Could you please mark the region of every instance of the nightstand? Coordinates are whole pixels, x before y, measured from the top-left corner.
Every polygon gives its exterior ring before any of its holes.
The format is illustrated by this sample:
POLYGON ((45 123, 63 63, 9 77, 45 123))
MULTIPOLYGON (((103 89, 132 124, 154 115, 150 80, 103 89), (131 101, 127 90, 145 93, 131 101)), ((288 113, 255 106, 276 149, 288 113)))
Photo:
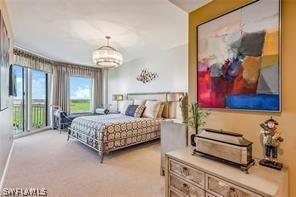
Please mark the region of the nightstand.
POLYGON ((188 128, 186 124, 181 122, 174 119, 167 119, 161 121, 161 138, 160 136, 161 142, 161 162, 160 173, 163 177, 165 170, 165 154, 170 151, 171 151, 188 146, 188 128))
POLYGON ((97 108, 95 114, 98 115, 114 114, 120 114, 120 112, 119 111, 104 109, 106 108, 97 108))
POLYGON ((120 112, 118 111, 109 111, 108 114, 120 114, 120 112))

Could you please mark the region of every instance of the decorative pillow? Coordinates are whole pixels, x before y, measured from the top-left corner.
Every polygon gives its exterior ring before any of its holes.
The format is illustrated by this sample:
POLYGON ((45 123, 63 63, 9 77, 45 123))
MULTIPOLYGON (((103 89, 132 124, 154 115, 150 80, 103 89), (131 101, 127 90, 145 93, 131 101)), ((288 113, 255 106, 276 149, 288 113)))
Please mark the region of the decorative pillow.
POLYGON ((125 101, 121 101, 120 105, 121 105, 119 109, 119 110, 121 114, 125 114, 126 111, 129 105, 133 105, 133 101, 131 100, 123 100, 125 101))
POLYGON ((134 100, 134 105, 145 105, 146 100, 134 100))
POLYGON ((136 110, 134 116, 134 117, 139 118, 141 118, 146 107, 144 106, 146 105, 139 105, 136 110))
POLYGON ((143 117, 152 118, 157 118, 158 113, 160 108, 160 106, 162 102, 158 101, 146 101, 145 106, 146 106, 145 110, 143 114, 143 117))
POLYGON ((165 104, 163 101, 160 106, 159 111, 157 117, 158 118, 162 118, 162 114, 165 106, 165 104))
POLYGON ((136 111, 138 107, 138 105, 129 105, 126 110, 125 113, 125 115, 134 117, 136 111))

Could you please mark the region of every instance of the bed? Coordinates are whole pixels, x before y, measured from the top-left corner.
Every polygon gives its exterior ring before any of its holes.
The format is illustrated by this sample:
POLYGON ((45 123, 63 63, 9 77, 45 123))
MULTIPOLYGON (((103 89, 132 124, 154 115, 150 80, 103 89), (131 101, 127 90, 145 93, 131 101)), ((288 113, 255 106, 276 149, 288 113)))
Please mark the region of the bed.
POLYGON ((160 134, 160 119, 144 118, 137 118, 128 116, 121 114, 111 114, 107 115, 85 116, 74 119, 71 125, 69 132, 68 139, 71 137, 75 138, 84 144, 98 151, 101 158, 101 163, 103 162, 104 154, 119 149, 129 146, 153 140, 159 138, 160 134))
POLYGON ((170 104, 167 100, 169 94, 175 94, 173 93, 148 93, 143 94, 128 94, 126 98, 130 100, 137 99, 159 100, 165 103, 165 109, 162 118, 143 118, 138 118, 119 114, 97 115, 79 117, 74 119, 68 131, 68 142, 70 138, 75 139, 93 149, 99 153, 101 163, 103 163, 104 155, 112 151, 153 140, 160 138, 160 120, 163 118, 171 118, 170 111, 170 104))

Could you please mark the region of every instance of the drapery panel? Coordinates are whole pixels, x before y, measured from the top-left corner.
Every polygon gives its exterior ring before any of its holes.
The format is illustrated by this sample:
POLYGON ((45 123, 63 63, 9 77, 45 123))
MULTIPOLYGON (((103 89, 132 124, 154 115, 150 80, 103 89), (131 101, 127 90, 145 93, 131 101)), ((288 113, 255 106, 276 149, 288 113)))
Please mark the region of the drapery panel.
POLYGON ((92 89, 93 94, 92 95, 92 111, 95 112, 95 109, 102 106, 102 74, 101 69, 87 66, 73 64, 69 63, 59 62, 44 58, 34 54, 28 52, 18 48, 14 48, 14 64, 16 64, 31 69, 43 71, 52 74, 52 104, 56 105, 61 107, 63 111, 70 112, 69 105, 70 107, 69 82, 69 76, 83 76, 91 78, 93 82, 92 89))
POLYGON ((54 61, 44 58, 22 50, 17 48, 14 48, 13 52, 13 63, 28 68, 36 70, 45 71, 43 72, 52 73, 53 71, 53 67, 54 61))
POLYGON ((83 76, 91 78, 93 82, 92 107, 92 111, 95 112, 95 109, 102 106, 102 74, 100 69, 96 68, 87 67, 78 65, 66 64, 68 63, 55 62, 53 68, 53 104, 56 105, 61 106, 63 110, 69 113, 70 111, 69 107, 70 105, 70 97, 68 87, 69 89, 69 76, 83 76))
POLYGON ((68 86, 69 86, 68 82, 68 78, 67 69, 64 67, 54 66, 53 68, 52 87, 53 92, 52 93, 52 104, 58 106, 59 106, 63 109, 62 110, 68 113, 69 111, 69 95, 68 86))

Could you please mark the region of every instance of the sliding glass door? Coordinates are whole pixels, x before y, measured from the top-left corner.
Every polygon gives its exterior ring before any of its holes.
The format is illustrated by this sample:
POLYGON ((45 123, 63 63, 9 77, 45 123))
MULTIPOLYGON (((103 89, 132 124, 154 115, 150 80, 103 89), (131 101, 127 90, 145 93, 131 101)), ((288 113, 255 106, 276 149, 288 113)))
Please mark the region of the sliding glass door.
POLYGON ((47 122, 48 94, 47 96, 48 88, 48 74, 44 72, 32 70, 31 75, 32 80, 31 89, 31 118, 31 128, 34 129, 42 128, 46 126, 47 126, 47 122))
POLYGON ((14 66, 14 72, 16 76, 16 84, 17 96, 15 96, 13 102, 14 106, 13 111, 13 126, 15 135, 19 134, 25 131, 29 131, 43 128, 48 126, 48 109, 49 103, 48 99, 49 91, 49 74, 45 72, 30 69, 19 66, 14 66))
POLYGON ((26 69, 23 68, 19 66, 14 66, 14 71, 16 79, 16 88, 17 96, 14 97, 13 102, 13 126, 14 134, 18 134, 23 132, 25 128, 25 82, 26 69))

